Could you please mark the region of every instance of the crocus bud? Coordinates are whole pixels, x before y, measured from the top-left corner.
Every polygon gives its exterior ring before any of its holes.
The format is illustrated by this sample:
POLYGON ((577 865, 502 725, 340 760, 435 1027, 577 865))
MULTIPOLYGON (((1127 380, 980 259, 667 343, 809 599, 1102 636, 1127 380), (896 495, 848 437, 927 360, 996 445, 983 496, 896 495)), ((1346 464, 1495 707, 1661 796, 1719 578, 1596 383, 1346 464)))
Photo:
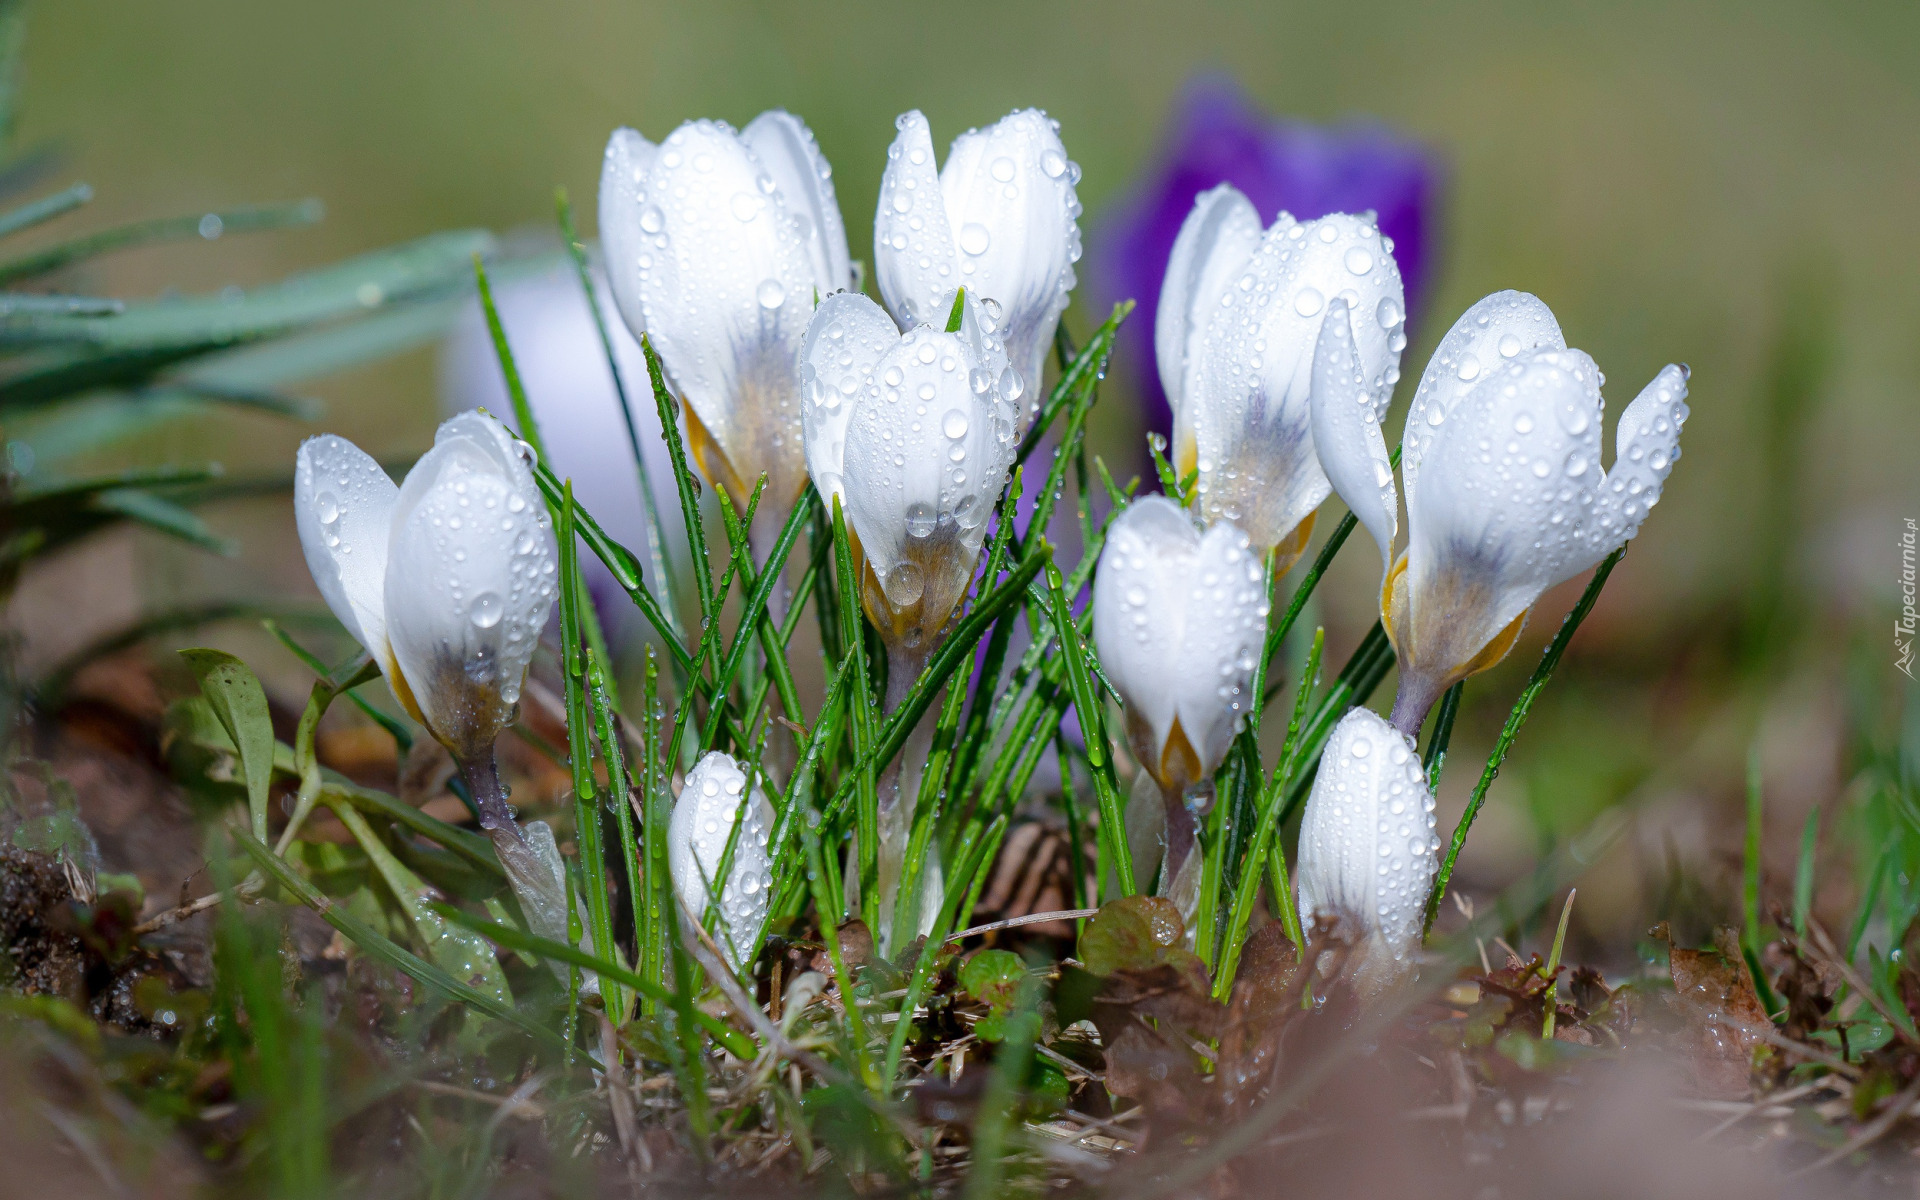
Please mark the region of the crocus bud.
MULTIPOLYGON (((398 489, 373 459, 344 438, 323 434, 301 444, 296 465, 295 512, 300 539, 313 579, 335 615, 380 666, 400 704, 449 750, 461 769, 500 859, 532 920, 565 912, 564 890, 515 822, 498 778, 493 752, 494 739, 513 717, 530 660, 557 597, 557 549, 545 506, 527 461, 532 452, 486 414, 470 411, 449 418, 398 489)), ((552 936, 552 921, 538 931, 552 936)))
POLYGON ((1509 291, 1490 295, 1465 312, 1442 340, 1423 376, 1408 415, 1402 453, 1410 541, 1383 585, 1382 616, 1396 648, 1401 680, 1393 721, 1403 730, 1416 733, 1433 701, 1452 683, 1494 665, 1513 647, 1530 608, 1544 591, 1589 569, 1633 537, 1658 497, 1679 451, 1678 438, 1686 416, 1687 370, 1678 364, 1664 367, 1625 411, 1618 428, 1614 466, 1602 470, 1602 375, 1587 354, 1566 347, 1550 310, 1532 295, 1509 291))
MULTIPOLYGON (((1160 786, 1166 813, 1167 881, 1179 872, 1193 841, 1193 815, 1184 802, 1186 789, 1209 779, 1224 758, 1250 700, 1250 680, 1262 647, 1268 607, 1261 565, 1249 550, 1246 535, 1228 523, 1201 531, 1176 503, 1160 495, 1135 500, 1111 525, 1093 585, 1094 636, 1102 668, 1125 702, 1128 736, 1136 758, 1160 786)), ((1136 861, 1136 875, 1149 878, 1153 864, 1136 861)))
POLYGON ((720 924, 713 933, 736 971, 751 961, 757 949, 755 940, 770 908, 772 882, 769 841, 774 822, 773 810, 757 782, 749 793, 747 776, 732 756, 716 750, 704 756, 687 776, 671 816, 668 832, 668 866, 678 897, 692 917, 703 920, 717 885, 720 924), (730 839, 735 849, 724 881, 719 875, 730 839))
POLYGON ((556 597, 556 547, 547 512, 525 457, 532 452, 489 416, 467 411, 442 423, 430 448, 397 489, 374 460, 350 442, 331 434, 311 438, 298 450, 295 516, 310 572, 337 617, 379 663, 400 703, 459 758, 490 754, 494 738, 510 722, 531 657, 556 597))
POLYGON ((943 332, 955 296, 950 290, 939 313, 942 327, 918 326, 900 336, 877 303, 854 292, 824 298, 810 323, 802 354, 808 460, 817 486, 829 504, 838 497, 864 556, 862 600, 891 652, 923 660, 970 582, 985 537, 988 515, 1005 483, 1016 446, 1015 409, 1000 389, 1007 357, 984 303, 967 294, 959 332, 943 332))
POLYGON ((1410 973, 1421 938, 1424 908, 1436 870, 1437 835, 1434 801, 1412 741, 1370 710, 1356 707, 1344 716, 1330 735, 1302 818, 1296 874, 1300 915, 1310 927, 1317 918, 1328 918, 1352 948, 1355 983, 1364 994, 1377 991, 1410 973))
POLYGON ((1232 187, 1224 185, 1200 196, 1174 247, 1158 309, 1155 338, 1161 376, 1174 407, 1175 465, 1182 475, 1197 470, 1196 503, 1205 521, 1229 520, 1244 529, 1259 554, 1278 548, 1281 570, 1297 558, 1312 530, 1310 518, 1334 487, 1367 518, 1370 531, 1390 547, 1393 505, 1380 500, 1386 458, 1377 427, 1398 377, 1405 308, 1399 270, 1371 215, 1334 214, 1303 224, 1284 213, 1262 234, 1252 206, 1232 187))
POLYGON ((1075 282, 1074 264, 1080 257, 1078 167, 1067 159, 1055 122, 1038 109, 1017 110, 985 130, 970 130, 953 140, 944 167, 936 167, 929 124, 918 110, 901 115, 882 183, 875 225, 875 269, 881 292, 901 328, 941 323, 954 290, 961 287, 989 302, 1005 341, 1012 372, 1001 387, 1008 400, 1021 405, 1020 431, 1037 408, 1045 357, 1075 282))
POLYGON ((740 132, 716 120, 687 122, 656 147, 632 129, 618 129, 608 143, 601 180, 599 221, 612 291, 633 334, 650 336, 674 389, 685 399, 689 446, 704 473, 743 509, 760 474, 769 476, 761 510, 774 528, 806 484, 797 380, 797 351, 816 297, 850 286, 851 274, 845 235, 826 163, 806 126, 789 113, 765 112, 740 132))

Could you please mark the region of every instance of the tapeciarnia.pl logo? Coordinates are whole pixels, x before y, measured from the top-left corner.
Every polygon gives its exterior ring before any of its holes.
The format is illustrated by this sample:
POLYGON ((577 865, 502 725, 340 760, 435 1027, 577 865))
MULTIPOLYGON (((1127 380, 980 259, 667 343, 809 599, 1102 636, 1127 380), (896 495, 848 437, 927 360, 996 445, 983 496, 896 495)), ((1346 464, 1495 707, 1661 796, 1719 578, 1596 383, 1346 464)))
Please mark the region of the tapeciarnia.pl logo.
POLYGON ((1920 624, 1920 614, 1916 610, 1916 597, 1920 589, 1916 582, 1916 537, 1920 532, 1915 518, 1905 518, 1901 541, 1901 564, 1899 574, 1899 589, 1901 597, 1901 608, 1894 625, 1896 660, 1894 665, 1912 680, 1914 675, 1916 626, 1920 624))

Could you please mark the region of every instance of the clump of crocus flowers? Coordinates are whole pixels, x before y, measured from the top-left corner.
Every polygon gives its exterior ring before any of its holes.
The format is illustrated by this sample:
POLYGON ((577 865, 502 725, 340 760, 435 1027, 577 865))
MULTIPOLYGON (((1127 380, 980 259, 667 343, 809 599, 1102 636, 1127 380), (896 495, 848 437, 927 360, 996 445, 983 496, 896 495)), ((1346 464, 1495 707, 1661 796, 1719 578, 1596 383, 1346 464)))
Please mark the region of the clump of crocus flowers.
MULTIPOLYGON (((1091 580, 1090 648, 1074 639, 1076 704, 1116 694, 1133 767, 1131 800, 1101 794, 1102 854, 1126 856, 1134 889, 1167 895, 1191 919, 1202 889, 1202 826, 1218 802, 1214 780, 1262 699, 1277 583, 1309 549, 1325 502, 1337 495, 1380 552, 1379 616, 1400 670, 1390 719, 1356 706, 1330 731, 1306 799, 1292 880, 1271 903, 1347 940, 1364 990, 1387 988, 1416 969, 1440 849, 1432 785, 1416 746, 1429 710, 1449 687, 1501 661, 1544 592, 1600 563, 1637 533, 1679 454, 1687 371, 1665 367, 1621 417, 1612 467, 1603 467, 1601 375, 1535 296, 1500 291, 1461 314, 1422 373, 1394 457, 1383 429, 1407 344, 1408 295, 1393 240, 1374 211, 1263 212, 1239 189, 1216 178, 1195 191, 1157 292, 1152 342, 1172 424, 1166 494, 1120 499, 1091 580)), ((875 718, 896 714, 965 613, 989 539, 1012 540, 998 523, 1016 459, 1046 395, 1042 380, 1080 260, 1078 170, 1046 114, 1025 109, 955 139, 942 164, 921 113, 900 116, 874 215, 874 298, 861 292, 825 156, 800 119, 776 110, 737 130, 718 121, 688 121, 657 144, 626 128, 608 141, 598 202, 604 286, 626 334, 651 346, 694 467, 741 513, 756 502, 750 566, 763 565, 809 487, 854 565, 856 604, 882 653, 887 687, 875 718)), ((530 928, 568 942, 569 882, 550 832, 520 825, 493 760, 558 595, 552 497, 536 486, 531 451, 492 416, 468 411, 449 420, 401 486, 343 438, 319 436, 300 449, 296 496, 299 530, 315 580, 340 621, 378 663, 400 704, 454 755, 530 928)), ((734 973, 755 961, 793 835, 772 801, 792 766, 711 752, 678 764, 663 862, 683 920, 711 938, 734 973)), ((920 895, 899 903, 914 830, 928 827, 919 776, 937 756, 931 705, 872 784, 873 886, 881 892, 879 946, 891 954, 933 929, 948 889, 938 846, 921 846, 920 895)), ((1073 613, 1056 577, 1032 576, 1027 635, 1043 652, 1073 613)), ((843 871, 823 856, 811 870, 835 877, 852 912, 864 875, 851 849, 843 871)), ((1100 712, 1080 712, 1083 734, 1108 728, 1100 712)))

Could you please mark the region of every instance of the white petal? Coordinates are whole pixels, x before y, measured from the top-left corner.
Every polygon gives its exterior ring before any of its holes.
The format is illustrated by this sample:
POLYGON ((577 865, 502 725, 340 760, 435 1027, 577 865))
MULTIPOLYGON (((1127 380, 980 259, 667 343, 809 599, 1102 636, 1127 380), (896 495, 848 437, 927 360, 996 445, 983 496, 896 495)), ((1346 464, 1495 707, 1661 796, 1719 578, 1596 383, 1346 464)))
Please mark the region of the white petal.
POLYGON ((442 424, 434 446, 411 470, 394 505, 385 599, 389 638, 395 659, 433 734, 458 752, 470 754, 490 745, 517 703, 526 670, 555 600, 557 552, 545 507, 513 439, 492 419, 469 411, 442 424))
POLYGON ((1528 351, 1490 372, 1455 405, 1428 445, 1420 493, 1409 505, 1408 581, 1417 655, 1428 668, 1449 669, 1466 662, 1549 588, 1591 567, 1606 550, 1596 551, 1587 533, 1601 479, 1599 468, 1601 405, 1597 367, 1578 349, 1528 351))
POLYGON ((1689 372, 1684 366, 1668 364, 1623 412, 1617 432, 1616 460, 1597 499, 1587 530, 1595 562, 1635 535, 1641 523, 1659 499, 1664 483, 1681 452, 1677 441, 1690 410, 1685 402, 1689 372))
POLYGON ((817 289, 822 296, 853 285, 845 227, 838 208, 829 165, 809 128, 795 115, 777 109, 762 113, 742 131, 740 136, 775 181, 790 218, 805 223, 805 239, 817 289))
POLYGON ((1411 511, 1422 465, 1435 435, 1458 403, 1490 374, 1519 357, 1540 349, 1564 349, 1566 344, 1552 311, 1530 293, 1509 290, 1490 294, 1466 310, 1443 337, 1425 369, 1409 408, 1403 432, 1401 472, 1411 511))
POLYGON ((653 257, 638 279, 645 327, 678 389, 728 461, 726 465, 745 491, 761 471, 769 474, 769 500, 781 508, 797 496, 804 483, 796 361, 817 286, 808 246, 793 223, 773 179, 731 129, 715 121, 685 123, 663 142, 642 188, 639 228, 652 238, 643 251, 653 257))
POLYGON ((1190 592, 1182 578, 1199 553, 1200 533, 1184 510, 1165 496, 1149 495, 1131 503, 1110 526, 1093 587, 1094 639, 1103 671, 1124 699, 1131 721, 1145 727, 1151 744, 1135 749, 1148 768, 1157 772, 1178 708, 1179 691, 1174 678, 1187 667, 1181 662, 1190 592))
POLYGON ((648 231, 642 224, 643 207, 641 199, 645 178, 659 149, 634 129, 623 127, 615 130, 606 145, 598 195, 598 228, 611 288, 620 314, 636 340, 646 332, 639 288, 641 275, 651 266, 653 251, 651 244, 659 229, 648 231))
POLYGON ((802 416, 808 471, 830 509, 833 498, 844 495, 843 479, 846 433, 856 407, 879 396, 875 370, 882 357, 900 342, 898 330, 883 308, 863 294, 839 291, 822 299, 809 324, 801 353, 802 416))
POLYGON ((1249 548, 1246 535, 1236 527, 1220 523, 1205 531, 1192 565, 1181 579, 1189 593, 1181 655, 1173 670, 1181 724, 1208 774, 1223 761, 1240 720, 1248 708, 1250 680, 1263 645, 1267 612, 1263 570, 1249 548))
POLYGON ((1186 394, 1190 364, 1198 356, 1205 327, 1220 308, 1226 289, 1245 266, 1259 244, 1263 232, 1257 211, 1241 192, 1225 182, 1196 198, 1194 209, 1185 219, 1172 249, 1159 298, 1154 335, 1157 364, 1163 389, 1178 423, 1186 394))
POLYGON ((1073 187, 1077 169, 1068 160, 1054 123, 1042 111, 1030 109, 1013 112, 988 129, 967 131, 954 140, 940 175, 940 186, 958 254, 956 273, 946 286, 963 285, 998 304, 1002 313, 1000 329, 1028 402, 1037 402, 1045 357, 1075 282, 1074 264, 1081 254, 1076 220, 1081 210, 1073 187))
POLYGON ((1206 776, 1222 761, 1241 713, 1247 708, 1249 682, 1264 635, 1266 611, 1262 569, 1247 547, 1245 535, 1230 525, 1217 525, 1202 534, 1183 510, 1164 496, 1149 496, 1131 504, 1111 526, 1094 584, 1094 633, 1102 667, 1127 704, 1130 726, 1148 742, 1134 749, 1156 774, 1161 768, 1176 717, 1206 776))
POLYGON ((1435 874, 1438 843, 1433 799, 1411 742, 1371 710, 1356 707, 1343 717, 1329 738, 1302 818, 1296 874, 1301 916, 1307 923, 1322 915, 1341 920, 1360 937, 1359 980, 1363 989, 1374 989, 1405 973, 1420 942, 1425 903, 1435 874))
POLYGON ((922 327, 907 333, 875 366, 879 394, 856 408, 845 439, 844 477, 848 515, 890 601, 897 607, 930 603, 944 615, 963 589, 985 537, 986 519, 1005 482, 1014 447, 1012 413, 978 361, 967 337, 922 327))
POLYGON ((770 907, 772 881, 768 846, 775 818, 771 807, 758 783, 747 794, 747 779, 739 764, 729 755, 715 751, 704 756, 688 774, 672 813, 668 833, 668 868, 680 900, 695 917, 703 920, 712 895, 709 885, 718 884, 720 924, 713 934, 737 970, 750 961, 757 947, 753 943, 770 907), (724 881, 718 875, 737 821, 740 825, 730 869, 724 881))
POLYGON ((1377 417, 1397 377, 1405 301, 1399 273, 1370 216, 1331 215, 1303 225, 1282 213, 1242 272, 1226 290, 1228 301, 1210 325, 1188 406, 1196 451, 1202 512, 1210 520, 1228 519, 1242 526, 1261 550, 1278 543, 1323 501, 1331 488, 1312 450, 1309 413, 1315 346, 1331 299, 1345 298, 1352 313, 1357 358, 1377 417))
POLYGON ((897 118, 898 133, 889 150, 875 221, 875 274, 883 299, 901 328, 939 321, 944 315, 938 301, 957 287, 955 233, 949 222, 927 120, 917 109, 897 118))
POLYGON ((391 514, 399 490, 376 461, 348 440, 329 434, 310 438, 300 446, 297 457, 294 503, 297 529, 310 573, 332 612, 384 670, 387 666, 387 642, 384 591, 391 514))
POLYGON ((1330 482, 1378 544, 1384 570, 1392 563, 1398 508, 1390 457, 1385 445, 1374 397, 1359 364, 1350 313, 1344 297, 1330 301, 1317 346, 1311 406, 1311 425, 1316 454, 1330 482))

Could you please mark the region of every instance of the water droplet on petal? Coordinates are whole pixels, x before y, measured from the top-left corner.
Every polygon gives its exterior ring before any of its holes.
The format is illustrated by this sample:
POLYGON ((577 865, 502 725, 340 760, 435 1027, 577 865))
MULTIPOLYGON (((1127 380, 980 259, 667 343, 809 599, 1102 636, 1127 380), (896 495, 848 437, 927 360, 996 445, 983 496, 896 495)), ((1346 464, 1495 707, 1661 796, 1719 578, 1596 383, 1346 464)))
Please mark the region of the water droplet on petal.
POLYGON ((951 409, 944 415, 942 422, 942 431, 948 438, 957 439, 965 437, 969 428, 969 420, 967 414, 958 409, 951 409))
POLYGON ((990 231, 983 225, 976 222, 968 222, 960 231, 959 242, 960 248, 969 255, 977 256, 986 253, 991 243, 990 231))
POLYGON ((780 308, 786 297, 786 289, 778 280, 769 278, 762 281, 756 290, 756 299, 761 307, 770 310, 780 308))
POLYGON ((481 629, 489 629, 498 625, 504 613, 504 606, 499 595, 490 591, 484 591, 474 596, 470 604, 470 619, 474 626, 481 629))
POLYGON ((1324 295, 1314 287, 1304 287, 1297 293, 1294 303, 1295 310, 1300 316, 1310 317, 1320 312, 1324 305, 1324 295))

